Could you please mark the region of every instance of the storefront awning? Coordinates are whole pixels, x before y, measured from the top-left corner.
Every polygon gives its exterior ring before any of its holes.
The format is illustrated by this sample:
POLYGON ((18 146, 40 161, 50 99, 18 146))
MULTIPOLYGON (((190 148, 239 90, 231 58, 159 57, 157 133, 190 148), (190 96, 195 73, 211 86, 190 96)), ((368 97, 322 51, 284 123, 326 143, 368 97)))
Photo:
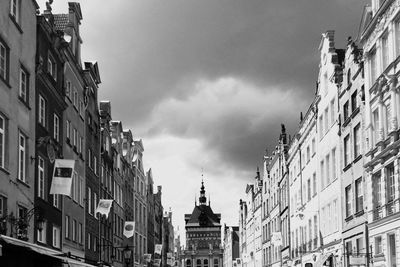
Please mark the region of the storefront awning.
POLYGON ((13 238, 8 236, 0 235, 0 240, 2 240, 6 243, 15 246, 23 247, 24 248, 33 251, 42 255, 43 255, 58 259, 62 262, 66 264, 71 267, 94 267, 94 265, 92 265, 64 256, 62 252, 52 249, 48 248, 32 243, 13 238))

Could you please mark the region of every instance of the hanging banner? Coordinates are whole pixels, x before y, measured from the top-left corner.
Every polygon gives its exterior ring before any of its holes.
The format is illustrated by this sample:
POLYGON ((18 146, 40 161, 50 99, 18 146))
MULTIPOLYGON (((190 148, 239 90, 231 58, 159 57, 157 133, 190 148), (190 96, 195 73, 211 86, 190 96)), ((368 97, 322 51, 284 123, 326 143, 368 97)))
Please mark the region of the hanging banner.
POLYGON ((155 253, 161 255, 162 248, 162 244, 156 244, 155 247, 155 253))
POLYGON ((152 254, 144 254, 143 259, 144 257, 144 261, 149 262, 151 261, 152 254))
POLYGON ((106 215, 107 219, 111 208, 113 200, 105 199, 100 199, 97 207, 95 211, 95 213, 99 213, 105 215, 106 215))
POLYGON ((154 264, 152 265, 156 266, 160 266, 161 262, 161 259, 154 259, 154 264))
POLYGON ((135 227, 135 222, 133 221, 125 221, 124 229, 123 234, 125 237, 129 238, 133 236, 134 235, 135 227))
POLYGON ((70 196, 71 192, 71 188, 74 170, 75 160, 57 159, 56 158, 54 165, 53 177, 51 186, 50 190, 50 194, 58 194, 70 196))

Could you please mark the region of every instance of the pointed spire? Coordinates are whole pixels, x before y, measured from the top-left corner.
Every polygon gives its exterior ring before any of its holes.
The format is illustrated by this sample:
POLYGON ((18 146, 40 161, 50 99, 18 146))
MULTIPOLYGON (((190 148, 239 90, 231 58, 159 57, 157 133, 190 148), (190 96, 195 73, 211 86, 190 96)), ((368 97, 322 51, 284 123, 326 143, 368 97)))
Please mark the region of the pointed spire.
POLYGON ((202 178, 201 187, 199 201, 199 205, 206 205, 207 199, 205 195, 205 191, 204 182, 202 178))

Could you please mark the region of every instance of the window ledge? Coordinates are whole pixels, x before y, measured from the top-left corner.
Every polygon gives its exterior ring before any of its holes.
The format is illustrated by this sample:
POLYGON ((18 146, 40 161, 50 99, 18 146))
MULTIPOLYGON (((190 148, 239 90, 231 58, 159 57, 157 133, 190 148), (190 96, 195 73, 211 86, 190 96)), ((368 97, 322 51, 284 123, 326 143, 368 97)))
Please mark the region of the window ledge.
POLYGON ((364 210, 359 210, 361 211, 357 211, 355 214, 356 217, 362 216, 364 214, 364 210))
POLYGON ((362 157, 362 154, 358 155, 354 160, 353 163, 355 163, 359 161, 362 157))
POLYGON ((349 123, 351 119, 351 117, 347 117, 343 123, 342 127, 346 127, 349 123))
POLYGON ((27 103, 22 97, 18 96, 19 101, 29 110, 31 110, 31 106, 30 108, 28 101, 27 103))
POLYGON ((9 15, 9 16, 11 20, 17 28, 20 33, 23 34, 22 28, 21 27, 17 21, 16 22, 15 16, 14 16, 10 14, 9 15))
POLYGON ((355 217, 352 215, 350 215, 346 217, 345 220, 347 222, 353 219, 355 217))
POLYGON ((0 167, 0 171, 1 171, 9 175, 10 175, 10 172, 6 169, 4 167, 0 167))
POLYGON ((360 107, 358 107, 352 112, 351 117, 352 118, 354 118, 360 111, 360 107))
POLYGON ((23 185, 29 188, 30 188, 30 186, 27 182, 26 184, 26 181, 23 181, 18 178, 17 177, 17 182, 18 182, 23 185))
POLYGON ((349 164, 348 164, 343 168, 343 172, 347 171, 352 165, 350 162, 349 164))
MULTIPOLYGON (((10 90, 12 87, 6 79, 5 79, 1 76, 0 75, 0 80, 4 82, 8 88, 9 86, 10 90)), ((7 77, 7 74, 6 75, 7 77)))

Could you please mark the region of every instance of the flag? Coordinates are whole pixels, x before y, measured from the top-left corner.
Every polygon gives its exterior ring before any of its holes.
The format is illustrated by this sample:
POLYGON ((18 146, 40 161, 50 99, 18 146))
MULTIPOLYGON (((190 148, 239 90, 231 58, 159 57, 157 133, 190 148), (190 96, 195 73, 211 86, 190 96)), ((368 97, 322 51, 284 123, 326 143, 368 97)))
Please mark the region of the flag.
POLYGON ((70 196, 71 192, 71 188, 73 175, 74 171, 75 160, 57 159, 56 158, 54 166, 53 177, 50 192, 50 194, 60 194, 70 196))
POLYGON ((152 254, 144 254, 144 259, 146 262, 150 262, 151 260, 152 254))
POLYGON ((162 244, 156 244, 155 247, 155 253, 161 255, 162 248, 162 244))
POLYGON ((135 227, 135 222, 133 221, 125 221, 124 230, 123 235, 128 238, 132 237, 134 235, 135 227))
POLYGON ((106 215, 107 218, 110 211, 112 204, 113 200, 111 199, 100 199, 97 207, 95 211, 95 213, 98 213, 106 215))

